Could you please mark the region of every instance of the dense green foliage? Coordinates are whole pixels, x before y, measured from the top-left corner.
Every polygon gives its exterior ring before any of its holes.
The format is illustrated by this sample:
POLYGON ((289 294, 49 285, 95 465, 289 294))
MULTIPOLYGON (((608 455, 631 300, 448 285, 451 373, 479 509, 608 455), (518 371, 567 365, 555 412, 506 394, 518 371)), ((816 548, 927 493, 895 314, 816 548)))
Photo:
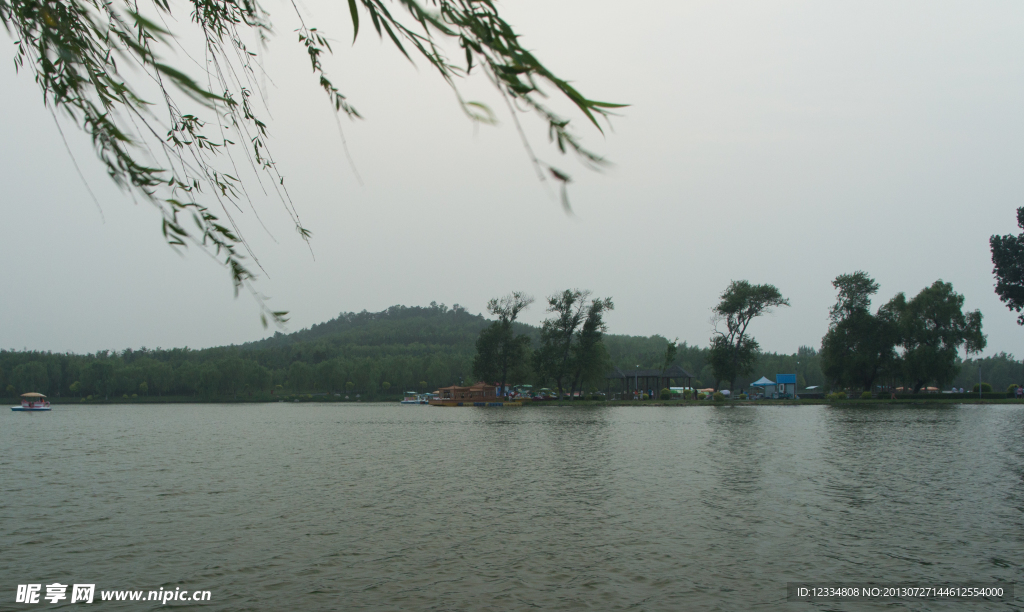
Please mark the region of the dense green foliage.
POLYGON ((0 388, 9 394, 36 391, 56 396, 83 396, 116 397, 137 392, 144 381, 150 395, 229 398, 263 394, 333 392, 372 397, 379 396, 386 381, 396 393, 407 390, 426 390, 457 383, 469 376, 476 337, 489 322, 481 316, 470 314, 460 307, 433 304, 427 308, 395 306, 379 313, 344 313, 335 319, 289 335, 278 333, 264 340, 242 345, 203 349, 128 349, 122 352, 101 351, 91 355, 0 351, 0 388))
POLYGON ((879 285, 864 272, 860 271, 851 274, 840 275, 832 283, 838 291, 837 303, 830 308, 830 321, 829 328, 822 341, 822 368, 833 387, 852 387, 870 390, 878 376, 892 367, 896 359, 895 345, 898 339, 897 326, 887 317, 870 313, 871 296, 878 291, 879 285))
POLYGON ((530 339, 526 334, 516 335, 513 327, 520 313, 533 302, 533 298, 521 292, 515 292, 501 298, 492 299, 488 304, 488 312, 498 319, 481 332, 476 342, 476 353, 473 363, 473 374, 476 379, 497 382, 498 393, 504 395, 509 381, 524 381, 529 379, 531 358, 530 339))
POLYGON ((951 284, 937 281, 910 300, 902 293, 897 294, 875 314, 870 313, 870 298, 879 288, 877 283, 863 271, 838 276, 832 284, 838 289, 837 303, 830 309, 830 326, 822 341, 822 367, 832 387, 873 390, 876 379, 883 378, 889 387, 906 386, 916 392, 931 383, 943 388, 955 379, 961 368, 959 352, 962 347, 968 354, 979 352, 986 344, 980 311, 963 312, 964 297, 954 292, 951 284))
POLYGON ((553 382, 560 398, 568 391, 570 397, 576 397, 575 392, 590 387, 602 385, 611 363, 602 339, 606 328, 603 318, 604 313, 614 308, 612 299, 590 298, 590 291, 566 290, 549 297, 547 312, 552 315, 543 322, 540 332, 540 344, 534 356, 534 368, 536 379, 539 383, 553 382))
MULTIPOLYGON (((996 289, 997 294, 1010 310, 1020 313, 1024 307, 1024 233, 1015 236, 1011 234, 1001 236, 993 235, 990 239, 990 246, 994 268, 993 272, 997 280, 996 289)), ((1024 231, 1024 207, 1017 208, 1017 221, 1020 228, 1024 231)), ((1018 323, 1024 326, 1024 314, 1019 314, 1018 323)))
POLYGON ((892 375, 895 379, 909 382, 915 392, 932 381, 941 387, 949 384, 960 370, 959 351, 962 346, 968 354, 978 352, 986 346, 986 339, 982 332, 982 316, 979 310, 963 313, 964 296, 954 292, 951 284, 938 280, 909 301, 902 292, 895 296, 883 307, 882 312, 897 328, 897 346, 903 350, 894 366, 892 375))

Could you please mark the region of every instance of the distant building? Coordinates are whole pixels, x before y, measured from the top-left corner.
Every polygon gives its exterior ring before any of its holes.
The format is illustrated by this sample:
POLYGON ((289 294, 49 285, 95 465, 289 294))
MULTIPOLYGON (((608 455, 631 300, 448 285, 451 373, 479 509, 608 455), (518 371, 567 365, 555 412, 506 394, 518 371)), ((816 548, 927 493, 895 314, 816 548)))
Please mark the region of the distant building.
POLYGON ((779 399, 791 399, 796 397, 796 374, 776 374, 776 386, 775 397, 779 399))
POLYGON ((652 392, 656 396, 660 393, 661 389, 670 388, 673 380, 684 383, 686 387, 692 386, 693 375, 677 365, 673 365, 664 370, 658 369, 647 369, 623 370, 617 367, 611 372, 606 375, 607 387, 607 393, 612 393, 614 387, 619 387, 623 399, 634 393, 645 393, 652 392))

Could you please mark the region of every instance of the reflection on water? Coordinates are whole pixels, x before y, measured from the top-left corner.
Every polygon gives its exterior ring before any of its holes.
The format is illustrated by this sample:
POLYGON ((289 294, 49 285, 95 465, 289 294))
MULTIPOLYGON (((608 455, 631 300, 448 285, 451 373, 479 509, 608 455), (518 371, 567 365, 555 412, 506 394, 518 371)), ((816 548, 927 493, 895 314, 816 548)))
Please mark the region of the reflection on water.
MULTIPOLYGON (((387 405, 277 405, 56 407, 50 415, 0 414, 0 601, 12 602, 17 583, 95 582, 98 589, 202 588, 213 591, 207 610, 284 609, 612 609, 667 610, 810 609, 811 605, 785 603, 786 581, 1021 581, 1024 541, 1024 411, 1015 406, 970 406, 946 408, 678 407, 474 409, 387 405)), ((909 609, 966 609, 961 602, 904 604, 909 609)), ((1016 603, 991 604, 989 609, 1022 609, 1016 603)))

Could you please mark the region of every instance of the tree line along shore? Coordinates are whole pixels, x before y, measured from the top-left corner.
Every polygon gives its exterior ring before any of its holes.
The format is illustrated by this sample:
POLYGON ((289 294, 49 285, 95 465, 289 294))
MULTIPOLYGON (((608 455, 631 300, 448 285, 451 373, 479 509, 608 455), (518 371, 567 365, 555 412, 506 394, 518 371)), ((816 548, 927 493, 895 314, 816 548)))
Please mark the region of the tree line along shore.
POLYGON ((775 287, 734 281, 714 310, 717 325, 706 347, 676 342, 659 335, 640 337, 606 333, 602 315, 615 306, 609 298, 594 298, 586 291, 568 290, 547 298, 548 317, 540 327, 523 324, 508 309, 529 297, 519 293, 495 299, 487 306, 494 319, 437 303, 424 307, 394 306, 380 312, 343 313, 334 319, 290 334, 278 333, 257 342, 204 349, 130 349, 83 354, 0 350, 0 393, 12 398, 27 391, 42 392, 56 401, 254 401, 279 400, 388 401, 408 391, 427 392, 445 386, 471 383, 481 379, 558 390, 558 396, 591 397, 595 392, 616 391, 606 378, 608 370, 663 369, 676 364, 693 375, 693 387, 743 390, 763 374, 796 373, 798 390, 811 386, 857 398, 866 390, 904 386, 904 392, 938 386, 977 391, 980 369, 983 386, 998 395, 1024 379, 1024 362, 1008 354, 961 359, 958 350, 949 351, 950 333, 923 334, 917 321, 932 308, 951 313, 949 319, 960 335, 974 334, 974 347, 983 342, 978 314, 976 328, 967 324, 971 314, 959 312, 963 299, 941 280, 910 300, 899 293, 896 304, 871 313, 869 298, 878 285, 860 272, 836 278, 838 297, 822 347, 802 347, 793 355, 761 351, 751 333, 751 322, 771 308, 787 305, 775 287), (879 326, 886 326, 884 342, 877 342, 879 326), (922 363, 934 367, 922 376, 922 363))

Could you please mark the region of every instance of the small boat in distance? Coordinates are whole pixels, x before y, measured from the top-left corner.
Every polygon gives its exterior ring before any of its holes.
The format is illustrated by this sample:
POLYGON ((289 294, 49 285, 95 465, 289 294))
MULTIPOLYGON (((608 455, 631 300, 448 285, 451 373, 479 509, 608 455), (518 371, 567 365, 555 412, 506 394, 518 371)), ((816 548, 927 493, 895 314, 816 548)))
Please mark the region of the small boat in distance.
POLYGON ((414 392, 407 391, 400 403, 403 404, 428 404, 429 394, 418 394, 414 392))
POLYGON ((11 411, 51 411, 50 403, 46 399, 45 395, 38 393, 26 393, 21 395, 22 401, 21 406, 12 406, 11 411))

